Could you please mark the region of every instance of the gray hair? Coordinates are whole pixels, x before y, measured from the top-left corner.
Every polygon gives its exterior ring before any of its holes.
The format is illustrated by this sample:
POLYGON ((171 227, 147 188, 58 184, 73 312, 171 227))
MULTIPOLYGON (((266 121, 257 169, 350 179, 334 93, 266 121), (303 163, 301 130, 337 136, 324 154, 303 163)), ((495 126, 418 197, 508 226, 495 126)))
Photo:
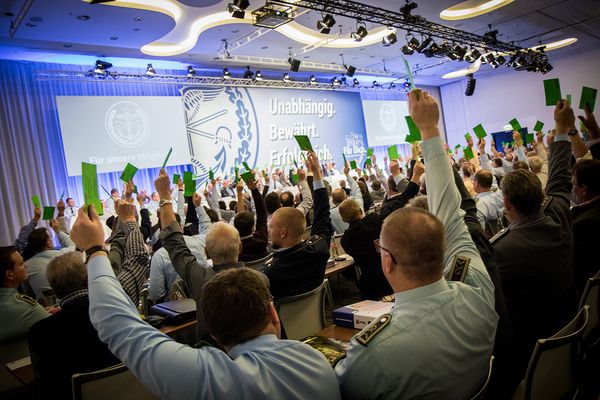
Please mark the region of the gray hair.
POLYGON ((427 196, 425 195, 421 195, 413 198, 408 201, 407 207, 411 207, 423 209, 427 211, 429 211, 427 196))
POLYGON ((87 270, 84 263, 83 252, 73 251, 58 256, 51 260, 46 269, 46 276, 56 296, 60 299, 78 290, 87 289, 87 270))
POLYGON ((206 238, 205 249, 209 257, 213 260, 213 264, 237 263, 240 250, 241 242, 238 230, 233 226, 224 222, 216 222, 209 229, 206 238))

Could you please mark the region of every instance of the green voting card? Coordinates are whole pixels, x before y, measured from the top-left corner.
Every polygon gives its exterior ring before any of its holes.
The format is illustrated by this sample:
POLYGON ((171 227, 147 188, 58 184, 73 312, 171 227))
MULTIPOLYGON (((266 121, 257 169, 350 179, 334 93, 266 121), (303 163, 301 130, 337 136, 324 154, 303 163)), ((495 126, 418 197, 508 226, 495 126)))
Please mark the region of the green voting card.
POLYGON ((247 183, 255 180, 255 176, 253 172, 249 171, 247 171, 241 175, 241 178, 247 183))
POLYGON ((455 149, 459 149, 461 146, 462 145, 458 144, 455 146, 455 149))
POLYGON ((473 139, 472 138, 470 134, 471 133, 466 133, 464 136, 466 141, 469 142, 469 140, 473 139))
POLYGON ((173 149, 171 148, 173 147, 171 147, 168 152, 162 166, 162 170, 163 169, 165 168, 168 161, 171 155, 173 149))
POLYGON ((368 148, 367 151, 367 157, 371 157, 373 154, 373 150, 372 148, 368 148))
POLYGON ((31 197, 34 208, 41 208, 41 203, 40 199, 38 195, 34 195, 31 197))
POLYGON ((212 169, 209 169, 209 174, 208 174, 210 182, 211 181, 215 180, 214 179, 214 171, 213 173, 212 169))
POLYGON ((482 139, 488 135, 482 125, 481 123, 473 128, 473 130, 475 134, 478 139, 482 139))
POLYGON ((127 183, 133 179, 138 170, 138 168, 133 165, 129 163, 128 163, 125 168, 120 178, 122 181, 127 183))
POLYGON ((65 191, 64 189, 62 193, 61 192, 60 200, 63 200, 65 191))
POLYGON ((99 199, 98 192, 97 170, 97 166, 93 164, 82 162, 82 183, 84 194, 84 201, 87 206, 93 204, 95 208, 98 215, 103 215, 103 209, 102 204, 99 199))
POLYGON ((244 167, 246 170, 246 171, 250 171, 251 169, 247 163, 245 162, 242 163, 244 167))
POLYGON ((508 123, 510 124, 514 131, 518 131, 522 128, 520 124, 516 118, 514 118, 508 123))
POLYGON ((532 133, 527 133, 526 136, 526 140, 527 144, 532 143, 535 141, 534 134, 532 133))
POLYGON ((350 168, 354 170, 357 169, 357 165, 355 160, 351 160, 350 163, 350 168))
POLYGON ((535 131, 533 132, 541 132, 543 128, 544 124, 544 123, 538 120, 535 125, 533 130, 535 131))
POLYGON ((572 98, 571 94, 567 94, 566 97, 566 99, 570 106, 571 104, 572 106, 572 98))
POLYGON ((397 147, 396 145, 392 145, 387 148, 388 156, 390 161, 395 160, 399 158, 397 147))
POLYGON ((180 175, 178 174, 173 174, 173 184, 178 184, 180 177, 180 175))
POLYGON ((401 54, 404 64, 408 79, 411 85, 411 90, 414 90, 416 87, 411 69, 408 62, 404 57, 402 54, 401 54))
POLYGON ((411 116, 410 115, 405 117, 409 130, 409 134, 407 137, 407 142, 412 143, 416 142, 421 140, 421 135, 420 130, 419 130, 411 116), (409 136, 411 140, 408 140, 409 136))
POLYGON ((372 160, 369 158, 367 158, 365 162, 365 166, 371 166, 372 164, 372 160))
POLYGON ((593 88, 585 87, 583 87, 580 100, 579 109, 585 109, 585 105, 587 104, 591 112, 593 112, 595 107, 595 103, 597 95, 598 90, 593 88))
POLYGON ((474 154, 472 148, 470 147, 464 147, 463 150, 465 158, 465 159, 470 160, 474 158, 474 154))
POLYGON ((43 210, 43 220, 51 220, 54 218, 55 208, 56 207, 50 206, 45 206, 43 210))
POLYGON ((312 151, 313 151, 313 148, 310 141, 309 137, 305 135, 297 135, 295 136, 294 136, 301 150, 312 151))
POLYGON ((184 174, 184 196, 193 196, 194 193, 196 188, 195 181, 193 178, 193 173, 190 171, 185 171, 184 174))
POLYGON ((546 106, 554 106, 562 99, 560 85, 559 80, 560 79, 557 78, 553 79, 543 80, 545 94, 546 106))

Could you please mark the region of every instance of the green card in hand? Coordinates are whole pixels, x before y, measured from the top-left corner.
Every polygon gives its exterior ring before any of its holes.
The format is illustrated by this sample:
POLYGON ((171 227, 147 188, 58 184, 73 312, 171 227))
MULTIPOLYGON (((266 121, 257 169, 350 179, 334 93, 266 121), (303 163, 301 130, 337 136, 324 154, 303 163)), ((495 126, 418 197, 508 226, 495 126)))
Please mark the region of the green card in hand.
POLYGON ((399 158, 397 147, 396 145, 392 145, 387 148, 388 156, 390 161, 395 160, 399 158))
POLYGON ((168 161, 171 155, 173 149, 171 148, 173 147, 171 147, 168 152, 162 166, 162 170, 163 169, 165 168, 168 161))
POLYGON ((473 139, 472 138, 470 134, 471 133, 466 133, 464 136, 466 141, 469 142, 469 140, 473 139))
POLYGON ((554 106, 562 99, 560 86, 559 79, 557 78, 555 79, 549 79, 543 81, 545 94, 546 106, 554 106))
POLYGON ((173 174, 173 184, 178 184, 180 177, 180 175, 178 174, 173 174))
POLYGON ((133 179, 138 170, 138 168, 133 165, 129 163, 128 163, 125 168, 120 178, 122 181, 127 183, 133 179))
POLYGON ((246 170, 246 171, 250 171, 251 169, 247 163, 245 162, 242 163, 244 167, 246 170))
POLYGON ((585 107, 586 103, 592 113, 593 112, 595 107, 595 103, 597 95, 598 90, 593 88, 585 87, 583 87, 579 106, 579 109, 585 109, 585 107))
POLYGON ((184 185, 185 187, 184 192, 184 196, 192 196, 195 192, 196 187, 195 182, 193 178, 193 173, 190 171, 185 171, 184 174, 184 185))
POLYGON ((518 131, 522 129, 522 128, 520 124, 516 118, 513 118, 509 123, 513 129, 513 130, 518 131))
POLYGON ((543 122, 539 121, 537 121, 534 127, 534 132, 541 132, 543 128, 544 124, 543 122))
POLYGON ((50 206, 45 206, 43 210, 43 220, 51 220, 54 218, 55 208, 56 207, 50 206))
POLYGON ((462 145, 458 144, 455 146, 455 149, 459 149, 461 146, 462 145))
POLYGON ((103 209, 102 204, 99 199, 98 192, 97 170, 97 166, 93 164, 82 162, 82 183, 84 194, 84 201, 86 206, 93 204, 95 208, 98 215, 103 215, 103 209))
POLYGON ((373 150, 372 148, 368 148, 367 151, 367 157, 371 157, 373 154, 373 150))
POLYGON ((474 154, 472 148, 470 147, 464 147, 463 149, 464 155, 466 160, 470 160, 474 158, 474 154))
POLYGON ((210 182, 211 181, 215 180, 214 179, 214 171, 213 173, 212 169, 209 169, 209 174, 208 174, 210 182))
POLYGON ((31 198, 35 209, 36 208, 41 208, 41 203, 40 199, 38 195, 34 195, 31 198))
POLYGON ((242 174, 241 177, 244 181, 244 182, 248 183, 249 181, 253 181, 255 180, 255 176, 253 172, 249 171, 242 174))
POLYGON ((369 158, 367 158, 365 162, 365 166, 371 166, 372 164, 372 160, 369 158))
POLYGON ((355 160, 351 160, 350 163, 350 168, 354 170, 357 169, 357 165, 355 160))
POLYGON ((301 150, 312 151, 313 151, 313 148, 310 141, 309 137, 305 135, 297 135, 295 136, 294 136, 301 150))
POLYGON ((567 94, 566 97, 566 99, 570 106, 571 104, 572 106, 572 98, 571 94, 567 94))
POLYGON ((413 143, 421 140, 421 135, 420 130, 419 130, 411 116, 405 116, 405 117, 409 130, 409 135, 412 141, 407 140, 408 142, 413 143))
POLYGON ((532 143, 535 141, 534 134, 532 133, 527 133, 526 136, 526 140, 527 144, 532 143))
POLYGON ((478 139, 482 139, 488 135, 482 125, 481 123, 473 128, 473 130, 475 134, 478 139))

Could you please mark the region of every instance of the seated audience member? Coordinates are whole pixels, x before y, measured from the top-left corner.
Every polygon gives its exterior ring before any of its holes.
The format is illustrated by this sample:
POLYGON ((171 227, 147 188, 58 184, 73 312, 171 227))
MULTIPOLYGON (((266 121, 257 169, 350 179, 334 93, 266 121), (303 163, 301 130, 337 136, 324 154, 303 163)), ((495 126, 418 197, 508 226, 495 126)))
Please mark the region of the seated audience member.
MULTIPOLYGON (((222 271, 207 283, 200 303, 210 333, 225 351, 208 346, 198 349, 181 344, 141 320, 135 307, 127 298, 114 276, 108 259, 103 252, 95 252, 87 263, 90 301, 90 318, 102 341, 108 344, 110 350, 159 398, 275 398, 298 399, 340 399, 339 389, 333 372, 327 360, 321 353, 300 342, 280 340, 280 322, 271 300, 268 286, 258 272, 244 268, 222 271)), ((103 244, 103 231, 93 206, 88 214, 80 213, 71 233, 79 249, 89 249, 103 244)), ((170 196, 168 175, 163 169, 155 183, 162 200, 170 196)), ((173 221, 171 204, 162 206, 162 212, 170 215, 162 221, 169 224, 173 221)), ((189 259, 195 262, 188 251, 189 259)))
POLYGON ((19 294, 17 289, 27 278, 27 267, 21 255, 14 246, 8 246, 6 247, 0 247, 0 274, 1 282, 0 289, 0 319, 2 322, 0 325, 0 342, 16 339, 24 336, 29 330, 32 325, 50 315, 42 306, 33 299, 27 296, 19 294))
POLYGON ((409 94, 409 110, 423 137, 422 147, 428 171, 428 196, 432 213, 416 208, 406 208, 395 211, 384 221, 380 238, 375 244, 380 251, 383 271, 395 292, 395 306, 391 313, 381 316, 353 338, 346 356, 335 367, 343 398, 353 399, 390 398, 468 398, 476 393, 485 380, 494 343, 494 335, 498 317, 494 309, 494 287, 459 212, 460 196, 453 182, 453 175, 437 126, 439 111, 435 100, 426 93, 416 89, 409 94), (456 256, 469 262, 468 272, 458 281, 444 279, 444 270, 455 267, 453 261, 456 256), (456 377, 461 377, 459 385, 456 377))
POLYGON ((152 192, 150 201, 146 206, 146 208, 151 212, 155 214, 159 206, 159 200, 160 200, 157 192, 152 192))
POLYGON ((342 180, 339 181, 339 185, 341 189, 343 189, 347 196, 348 196, 352 193, 351 192, 350 188, 347 188, 346 185, 346 181, 342 179, 342 180))
POLYGON ((245 210, 239 212, 234 218, 233 224, 238 231, 241 238, 242 249, 239 257, 240 261, 252 261, 260 259, 268 255, 267 247, 268 243, 267 211, 263 197, 257 187, 257 180, 247 182, 247 185, 251 192, 254 202, 256 213, 256 224, 254 215, 251 211, 245 210))
MULTIPOLYGON (((348 227, 348 224, 343 221, 340 215, 339 206, 347 197, 347 193, 345 189, 345 181, 340 181, 340 188, 333 189, 332 192, 331 197, 334 207, 330 209, 331 226, 336 234, 343 234, 348 227), (342 182, 344 182, 344 186, 342 186, 342 182)), ((350 194, 352 199, 356 200, 363 210, 364 204, 362 194, 359 186, 355 180, 350 174, 349 162, 344 169, 344 173, 350 186, 350 194)))
POLYGON ((581 160, 575 164, 573 174, 573 186, 576 204, 571 210, 573 216, 574 262, 574 269, 575 281, 579 294, 583 292, 587 279, 592 277, 600 271, 600 266, 596 261, 595 247, 597 243, 597 236, 600 231, 600 160, 581 160))
POLYGON ((473 187, 477 195, 475 196, 477 203, 477 219, 486 233, 490 238, 503 228, 503 216, 504 206, 502 193, 500 190, 492 191, 493 176, 491 172, 481 168, 474 176, 473 187))
POLYGON ((362 181, 358 181, 357 183, 359 186, 363 200, 363 210, 367 210, 366 211, 370 210, 372 203, 373 205, 373 200, 372 200, 366 184, 366 183, 362 181))
POLYGON ((57 250, 54 246, 52 238, 46 228, 40 228, 36 229, 30 234, 26 248, 24 249, 23 256, 27 264, 27 285, 34 293, 38 301, 45 305, 44 300, 44 291, 51 289, 46 276, 46 268, 49 262, 55 257, 66 252, 74 250, 75 246, 68 235, 60 230, 58 219, 53 219, 50 224, 52 228, 58 237, 62 248, 57 250))
POLYGON ((329 254, 331 235, 331 221, 329 217, 329 204, 326 190, 323 184, 320 166, 316 155, 311 152, 308 157, 308 165, 313 174, 314 198, 314 219, 311 229, 311 237, 303 243, 302 238, 306 225, 305 216, 296 209, 288 207, 282 207, 273 214, 269 227, 269 236, 275 251, 272 263, 266 268, 265 273, 269 279, 272 293, 275 298, 279 298, 308 292, 322 284, 329 254))
POLYGON ((116 201, 119 200, 119 192, 117 188, 112 188, 110 194, 112 195, 106 200, 106 204, 105 211, 106 217, 109 217, 113 215, 116 215, 116 201))
POLYGON ((67 218, 73 218, 77 214, 78 208, 75 204, 75 203, 74 199, 70 197, 66 199, 65 204, 66 202, 66 207, 64 211, 64 217, 67 218))
POLYGON ((83 254, 79 252, 69 252, 58 256, 49 263, 47 270, 47 277, 54 292, 59 299, 60 311, 34 324, 28 334, 28 338, 32 363, 36 377, 36 385, 40 392, 42 398, 53 399, 67 399, 72 397, 72 387, 71 378, 73 374, 95 371, 114 365, 120 362, 109 350, 107 345, 101 342, 96 331, 90 322, 87 283, 87 272, 83 254))
POLYGON ((553 141, 549 136, 550 147, 549 174, 545 194, 538 178, 531 172, 518 166, 518 161, 513 164, 514 171, 506 175, 501 182, 505 210, 510 222, 508 228, 491 240, 494 249, 508 311, 513 324, 522 359, 516 367, 523 373, 537 339, 549 337, 558 332, 574 316, 577 301, 573 284, 572 261, 573 239, 571 214, 569 209, 571 188, 570 143, 567 133, 574 127, 574 114, 569 105, 563 101, 554 110, 557 134, 553 141))
POLYGON ((379 203, 383 201, 385 197, 385 192, 382 188, 381 182, 378 180, 376 180, 372 182, 372 190, 370 193, 372 199, 374 203, 379 203))
POLYGON ((513 163, 512 168, 513 171, 520 170, 529 171, 529 167, 527 163, 524 161, 518 160, 513 163))
POLYGON ((235 198, 236 196, 235 191, 233 187, 231 187, 231 181, 228 179, 224 179, 222 183, 222 189, 220 190, 222 198, 223 197, 230 197, 235 198))

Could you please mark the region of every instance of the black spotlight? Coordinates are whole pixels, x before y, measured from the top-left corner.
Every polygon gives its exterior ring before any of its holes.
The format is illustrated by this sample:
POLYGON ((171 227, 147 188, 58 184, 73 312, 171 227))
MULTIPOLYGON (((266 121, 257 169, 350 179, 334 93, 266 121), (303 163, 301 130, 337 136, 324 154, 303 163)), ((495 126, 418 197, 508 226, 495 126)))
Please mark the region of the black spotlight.
POLYGON ((363 38, 367 36, 368 32, 365 25, 363 23, 359 23, 358 25, 357 23, 357 27, 356 31, 351 33, 351 37, 356 41, 358 42, 362 41, 363 38))
POLYGON ((432 39, 431 37, 427 37, 420 45, 415 48, 416 51, 420 53, 430 45, 432 41, 432 39))
POLYGON ((376 80, 375 79, 372 83, 372 88, 375 88, 380 86, 376 80))
POLYGON ((255 80, 260 81, 262 81, 264 78, 262 74, 259 70, 257 70, 255 76, 255 80))
POLYGON ((330 14, 326 14, 323 18, 323 19, 317 22, 317 29, 323 34, 329 34, 331 30, 331 29, 335 24, 336 22, 334 18, 330 14))
POLYGON ((396 87, 395 83, 393 82, 392 81, 389 85, 389 89, 395 89, 396 87))
POLYGON ((403 45, 401 49, 402 53, 406 55, 410 55, 414 54, 414 50, 407 45, 403 45))
POLYGON ((497 43, 498 42, 497 37, 498 31, 496 30, 492 30, 494 31, 490 31, 483 34, 484 42, 485 43, 489 45, 493 45, 497 43))
POLYGON ((431 58, 437 55, 442 55, 444 52, 444 50, 434 42, 429 46, 429 47, 422 51, 422 55, 423 53, 427 58, 431 58))
POLYGON ((227 9, 227 11, 233 16, 231 17, 242 19, 245 17, 245 11, 249 6, 249 0, 234 0, 233 2, 228 4, 227 9))
POLYGON ((410 82, 409 81, 405 81, 403 84, 403 89, 408 92, 408 90, 409 92, 412 86, 410 82))
POLYGON ((332 85, 335 86, 339 86, 341 83, 341 81, 336 77, 335 76, 332 80, 332 85))
POLYGON ((465 55, 464 60, 470 63, 472 63, 476 61, 481 57, 481 53, 475 48, 473 48, 465 55))
POLYGON ((356 67, 355 67, 351 65, 350 66, 344 65, 344 66, 346 69, 346 75, 349 77, 353 77, 353 76, 356 71, 356 67))
POLYGON ((290 65, 290 71, 297 72, 298 72, 301 62, 300 60, 294 59, 290 57, 289 59, 288 57, 288 62, 290 65))
POLYGON ((246 79, 253 79, 254 77, 254 73, 250 70, 250 66, 247 66, 247 70, 244 73, 243 77, 246 79))
POLYGON ((397 41, 397 35, 393 32, 383 37, 382 40, 382 44, 387 47, 388 46, 390 46, 396 43, 397 41))
POLYGON ((497 55, 496 59, 496 63, 499 65, 503 65, 506 61, 505 57, 504 57, 501 55, 497 55))
POLYGON ((413 50, 415 50, 419 47, 420 43, 413 35, 409 41, 408 39, 407 46, 413 50))
POLYGON ((223 79, 228 79, 232 78, 232 76, 231 72, 229 72, 228 68, 224 68, 223 70, 223 74, 222 75, 223 79))
POLYGON ((196 74, 196 72, 190 64, 187 68, 187 78, 193 78, 196 74))
POLYGON ((309 79, 309 81, 310 85, 314 85, 317 84, 317 81, 315 76, 313 75, 311 75, 309 79))
POLYGON ((148 77, 154 77, 156 74, 156 72, 152 65, 153 64, 147 64, 146 75, 148 77))
POLYGON ((359 86, 359 82, 357 78, 354 78, 353 81, 352 86, 354 87, 359 86))
POLYGON ((284 82, 290 82, 291 80, 291 79, 288 73, 284 73, 282 78, 284 82))
POLYGON ((108 71, 107 70, 113 66, 111 63, 100 60, 95 61, 94 72, 95 73, 99 75, 106 75, 108 71))

